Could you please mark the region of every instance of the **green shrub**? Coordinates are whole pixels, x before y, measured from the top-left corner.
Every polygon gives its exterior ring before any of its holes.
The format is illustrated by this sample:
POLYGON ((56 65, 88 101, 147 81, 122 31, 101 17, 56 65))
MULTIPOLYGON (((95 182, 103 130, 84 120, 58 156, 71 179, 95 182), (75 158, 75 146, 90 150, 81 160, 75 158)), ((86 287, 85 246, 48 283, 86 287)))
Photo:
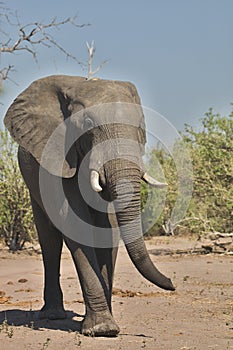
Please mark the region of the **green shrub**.
POLYGON ((202 120, 202 130, 196 131, 190 126, 186 125, 184 136, 184 140, 189 148, 193 161, 194 181, 193 197, 189 209, 188 216, 191 220, 187 225, 194 233, 205 232, 219 232, 228 233, 233 232, 233 112, 227 117, 222 117, 218 114, 214 114, 211 108, 202 120))
POLYGON ((159 149, 151 149, 147 151, 147 159, 146 163, 149 174, 158 180, 164 183, 164 179, 157 177, 161 172, 159 165, 161 166, 165 176, 168 187, 164 189, 158 189, 148 188, 147 184, 142 183, 141 187, 142 215, 144 232, 146 231, 146 236, 148 237, 156 235, 162 235, 170 233, 167 226, 169 225, 171 213, 176 201, 178 191, 177 182, 177 170, 173 158, 169 155, 167 151, 159 147, 159 149), (145 203, 148 199, 147 209, 144 211, 145 203), (159 212, 163 207, 163 210, 159 216, 159 212), (151 224, 158 218, 154 225, 151 224), (147 230, 148 226, 150 230, 147 230))
POLYGON ((15 250, 22 249, 26 241, 31 241, 35 236, 35 228, 33 223, 33 219, 29 193, 23 180, 18 166, 17 157, 17 145, 12 140, 7 131, 0 130, 0 210, 0 237, 11 250, 15 250))
MULTIPOLYGON (((214 114, 211 108, 201 121, 200 131, 196 131, 193 127, 186 125, 185 130, 181 135, 184 143, 190 154, 193 165, 193 191, 191 201, 185 217, 180 222, 172 222, 171 215, 177 196, 177 171, 173 158, 164 150, 153 149, 149 152, 147 165, 153 176, 153 170, 159 161, 163 169, 168 185, 167 193, 163 211, 155 225, 149 231, 146 235, 157 235, 167 233, 172 233, 174 226, 176 233, 184 233, 201 234, 209 232, 219 232, 226 233, 233 232, 233 112, 227 117, 222 117, 218 114, 214 114)), ((152 217, 155 209, 154 203, 159 199, 159 190, 156 190, 157 200, 155 196, 148 214, 147 221, 152 217)), ((146 186, 142 186, 142 207, 148 195, 146 186)))

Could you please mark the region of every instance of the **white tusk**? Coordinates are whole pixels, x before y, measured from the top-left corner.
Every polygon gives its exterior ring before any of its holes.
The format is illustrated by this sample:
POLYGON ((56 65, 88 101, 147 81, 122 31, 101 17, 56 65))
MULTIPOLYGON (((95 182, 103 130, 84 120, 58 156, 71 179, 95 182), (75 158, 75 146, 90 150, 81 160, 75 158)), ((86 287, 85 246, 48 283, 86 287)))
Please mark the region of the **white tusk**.
POLYGON ((168 184, 166 183, 162 183, 158 181, 152 177, 147 173, 146 172, 143 176, 144 181, 150 185, 157 188, 163 188, 167 186, 168 184))
POLYGON ((102 188, 99 183, 99 173, 97 171, 93 170, 91 172, 90 178, 92 189, 96 192, 101 192, 102 190, 102 188))

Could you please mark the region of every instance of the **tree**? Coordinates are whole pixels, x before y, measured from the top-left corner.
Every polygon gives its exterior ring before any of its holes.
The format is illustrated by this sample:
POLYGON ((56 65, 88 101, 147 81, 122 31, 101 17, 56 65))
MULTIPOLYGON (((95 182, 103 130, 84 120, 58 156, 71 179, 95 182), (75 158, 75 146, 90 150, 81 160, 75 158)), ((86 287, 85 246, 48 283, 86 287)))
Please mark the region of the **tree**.
POLYGON ((93 77, 102 67, 102 66, 108 62, 108 60, 106 60, 100 63, 100 64, 93 72, 92 68, 92 65, 94 54, 96 50, 95 46, 94 45, 94 41, 92 41, 90 45, 87 41, 86 43, 89 55, 88 66, 88 75, 87 80, 89 80, 93 79, 93 77))
POLYGON ((219 231, 223 233, 228 233, 232 232, 233 213, 233 123, 233 112, 227 117, 223 117, 218 114, 214 114, 211 108, 202 120, 202 131, 195 131, 193 127, 186 125, 184 135, 184 139, 190 150, 193 159, 194 175, 194 186, 193 197, 188 213, 191 220, 189 224, 190 228, 195 232, 201 231, 206 232, 214 232, 219 231))
MULTIPOLYGON (((171 217, 172 208, 174 207, 177 196, 177 180, 176 167, 171 156, 163 150, 156 149, 150 150, 148 157, 148 166, 151 171, 159 161, 164 171, 168 185, 168 189, 163 211, 157 223, 150 229, 149 234, 159 234, 163 233, 162 226, 165 232, 172 231, 176 227, 175 232, 187 233, 191 233, 200 235, 211 232, 232 233, 233 211, 233 112, 227 117, 220 116, 219 114, 214 114, 212 109, 209 110, 201 121, 201 131, 196 131, 191 125, 185 125, 185 131, 181 134, 183 138, 184 143, 189 151, 193 162, 193 189, 192 198, 185 218, 178 222, 172 222, 171 217)), ((150 208, 147 221, 153 216, 156 209, 154 205, 161 197, 157 192, 150 208)), ((147 188, 142 188, 144 201, 147 197, 147 188)))
MULTIPOLYGON (((17 13, 6 6, 4 2, 0 2, 0 32, 3 39, 0 43, 0 57, 2 62, 2 55, 12 54, 18 52, 22 52, 30 54, 35 61, 37 61, 37 51, 40 46, 44 46, 48 48, 54 47, 64 54, 68 58, 75 60, 79 64, 84 65, 77 58, 58 43, 52 33, 52 29, 58 29, 63 26, 69 24, 76 28, 81 28, 90 24, 78 24, 76 16, 74 17, 69 17, 60 21, 55 18, 48 23, 39 22, 35 22, 24 24, 21 23, 17 13), (13 37, 8 33, 10 32, 9 27, 15 28, 13 37)), ((14 65, 8 65, 0 68, 0 89, 3 83, 6 79, 11 79, 10 75, 14 69, 14 65)))
MULTIPOLYGON (((162 146, 158 144, 157 147, 147 150, 147 167, 148 171, 153 177, 157 177, 161 172, 159 166, 163 169, 168 187, 164 189, 156 189, 150 188, 149 192, 148 186, 143 183, 141 185, 142 214, 144 230, 147 236, 170 234, 173 233, 173 224, 170 220, 172 209, 174 207, 178 192, 177 181, 177 172, 175 163, 172 157, 162 146), (149 200, 145 211, 145 203, 149 200), (155 218, 159 219, 152 225, 155 218), (159 212, 163 207, 163 210, 159 216, 159 212)), ((164 179, 160 179, 158 180, 164 181, 164 179)))

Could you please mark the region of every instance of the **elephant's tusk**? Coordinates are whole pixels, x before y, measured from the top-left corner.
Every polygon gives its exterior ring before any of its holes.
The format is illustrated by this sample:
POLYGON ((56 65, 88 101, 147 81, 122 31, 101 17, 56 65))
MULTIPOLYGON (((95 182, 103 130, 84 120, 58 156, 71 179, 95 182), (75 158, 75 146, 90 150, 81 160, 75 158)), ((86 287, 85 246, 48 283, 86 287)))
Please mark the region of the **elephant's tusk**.
POLYGON ((167 183, 162 183, 158 181, 152 177, 147 173, 146 172, 143 176, 143 180, 150 185, 157 188, 163 188, 167 186, 167 183))
POLYGON ((99 173, 97 171, 93 170, 91 172, 90 178, 92 189, 96 192, 101 192, 102 190, 102 188, 99 183, 99 173))

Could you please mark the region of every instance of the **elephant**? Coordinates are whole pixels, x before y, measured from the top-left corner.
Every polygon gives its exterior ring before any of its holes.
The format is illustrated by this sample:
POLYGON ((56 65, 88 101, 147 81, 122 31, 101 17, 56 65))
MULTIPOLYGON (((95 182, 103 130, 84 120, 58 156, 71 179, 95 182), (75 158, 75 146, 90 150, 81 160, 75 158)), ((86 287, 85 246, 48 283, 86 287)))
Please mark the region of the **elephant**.
POLYGON ((160 272, 152 262, 144 242, 141 222, 140 185, 142 180, 158 188, 167 185, 158 181, 145 172, 142 160, 146 143, 145 120, 141 103, 136 87, 130 82, 106 80, 94 78, 89 80, 84 77, 63 75, 53 75, 36 80, 17 97, 7 111, 4 122, 12 137, 18 144, 18 162, 24 180, 29 190, 34 219, 42 252, 44 268, 44 304, 39 314, 39 318, 58 319, 66 319, 66 314, 63 304, 63 296, 60 284, 60 263, 63 241, 70 251, 76 268, 82 291, 85 307, 85 314, 82 324, 82 334, 96 336, 117 336, 120 330, 113 316, 111 304, 114 272, 120 234, 129 256, 138 271, 149 281, 161 288, 171 291, 175 290, 171 280, 160 272))

